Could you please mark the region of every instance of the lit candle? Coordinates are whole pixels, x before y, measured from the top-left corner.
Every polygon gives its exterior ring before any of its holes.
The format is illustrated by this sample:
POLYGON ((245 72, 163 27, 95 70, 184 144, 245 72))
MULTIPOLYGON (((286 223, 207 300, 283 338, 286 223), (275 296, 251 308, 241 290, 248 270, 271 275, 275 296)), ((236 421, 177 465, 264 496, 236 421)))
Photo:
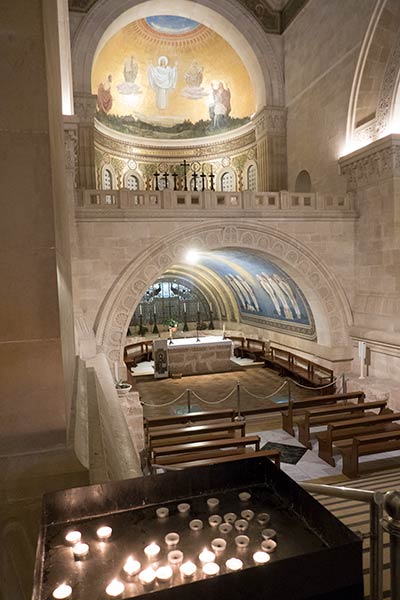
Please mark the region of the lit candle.
POLYGON ((178 544, 180 539, 180 535, 174 532, 171 532, 166 535, 164 539, 167 546, 174 546, 178 544))
POLYGON ((210 498, 208 499, 207 500, 207 504, 210 510, 213 510, 217 508, 219 504, 219 499, 215 498, 210 498))
POLYGON ((200 305, 198 301, 197 306, 197 310, 199 313, 200 309, 200 305))
POLYGON ((66 584, 61 584, 53 591, 52 596, 57 600, 64 600, 71 597, 72 591, 72 587, 66 584))
POLYGON ((268 539, 262 541, 261 546, 262 550, 268 553, 270 553, 274 552, 277 546, 277 544, 274 540, 270 539, 268 539))
POLYGON ((140 581, 144 586, 149 585, 153 583, 156 577, 156 575, 154 571, 151 567, 148 567, 139 574, 139 579, 140 581))
POLYGON ((185 314, 186 312, 186 304, 184 301, 183 306, 183 310, 185 314))
POLYGON ((141 563, 133 558, 132 556, 129 556, 126 561, 123 567, 123 570, 126 574, 127 575, 131 577, 135 575, 140 571, 141 567, 141 563))
POLYGON ((190 521, 189 526, 192 531, 200 531, 202 528, 203 530, 203 522, 199 519, 192 519, 194 520, 190 521))
POLYGON ((180 570, 181 574, 186 578, 189 578, 193 576, 197 569, 196 565, 192 562, 191 561, 187 561, 181 565, 180 570))
POLYGON ((179 550, 173 550, 168 553, 168 561, 171 565, 176 566, 181 564, 183 560, 183 553, 179 550))
POLYGON ((258 565, 262 565, 267 563, 270 559, 270 555, 267 553, 263 551, 258 551, 253 554, 253 559, 257 566, 258 565))
POLYGON ((211 546, 214 552, 223 552, 226 548, 227 543, 226 542, 224 539, 220 538, 216 538, 211 541, 211 546))
POLYGON ((72 550, 75 559, 80 559, 84 558, 88 555, 89 549, 89 548, 88 544, 79 542, 73 546, 72 550))
POLYGON ((154 303, 153 308, 153 314, 156 315, 156 306, 154 303))
POLYGON ((209 304, 210 312, 212 312, 212 305, 210 301, 209 304))
POLYGON ((211 515, 208 519, 209 525, 212 527, 216 527, 221 524, 222 520, 222 517, 219 515, 211 515))
POLYGON ((142 306, 140 303, 139 308, 139 314, 142 315, 142 306))
POLYGON ((169 509, 166 507, 161 507, 157 509, 156 508, 156 513, 157 517, 161 518, 165 518, 169 516, 169 509))
POLYGON ((71 531, 65 536, 65 540, 71 545, 74 545, 80 542, 81 540, 81 532, 77 531, 71 531))
POLYGON ((97 537, 102 541, 104 541, 110 538, 112 534, 112 528, 107 526, 103 526, 99 528, 98 528, 96 534, 97 532, 97 537))
POLYGON ((120 581, 114 578, 106 588, 106 594, 111 597, 117 597, 121 595, 124 592, 125 588, 124 584, 120 581))
POLYGON ((215 560, 215 556, 214 552, 209 551, 207 548, 203 548, 205 549, 199 554, 199 560, 203 563, 213 562, 215 560))
POLYGON ((159 581, 164 582, 168 581, 172 578, 173 574, 173 572, 170 566, 166 565, 167 566, 162 566, 157 569, 155 573, 158 580, 159 581))
POLYGON ((243 562, 239 559, 234 557, 235 558, 228 559, 225 564, 228 571, 232 571, 233 572, 241 570, 243 566, 243 562))
POLYGON ((202 569, 205 576, 208 577, 216 576, 219 573, 220 569, 219 565, 213 562, 209 562, 205 564, 204 564, 202 569))
POLYGON ((144 552, 149 560, 151 560, 158 556, 158 555, 160 551, 160 546, 153 542, 144 548, 144 552))

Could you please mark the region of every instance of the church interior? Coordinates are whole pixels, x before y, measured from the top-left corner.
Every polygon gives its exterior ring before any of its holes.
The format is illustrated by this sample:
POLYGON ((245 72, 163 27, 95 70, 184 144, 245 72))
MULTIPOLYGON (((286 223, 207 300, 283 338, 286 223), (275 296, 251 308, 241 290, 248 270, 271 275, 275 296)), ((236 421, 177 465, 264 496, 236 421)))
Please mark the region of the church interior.
MULTIPOLYGON (((309 591, 303 593, 282 587, 275 598, 400 600, 400 1, 394 0, 90 0, 19 0, 3 3, 1 22, 3 87, 0 136, 2 175, 0 349, 0 540, 0 600, 48 600, 52 598, 132 598, 160 592, 164 599, 189 597, 191 586, 176 583, 178 577, 214 597, 243 598, 246 590, 259 599, 259 583, 285 578, 282 557, 293 572, 292 585, 309 591), (109 577, 108 540, 112 532, 102 531, 81 560, 76 542, 51 548, 49 532, 74 519, 80 523, 108 510, 126 512, 131 492, 146 518, 156 505, 158 523, 165 534, 189 512, 185 502, 195 492, 206 497, 209 510, 226 501, 225 523, 206 523, 207 532, 229 524, 211 544, 219 560, 198 559, 196 579, 175 542, 167 542, 169 564, 141 570, 131 565, 107 587, 81 583, 96 567, 94 545, 105 545, 102 567, 109 577), (301 504, 304 520, 315 518, 332 544, 330 557, 343 567, 343 582, 329 575, 326 547, 299 532, 299 553, 311 553, 301 581, 299 563, 284 554, 286 522, 271 534, 261 506, 264 473, 276 482, 276 492, 301 504), (74 553, 73 574, 57 579, 42 563, 64 571, 56 552, 74 553), (263 541, 247 564, 245 532, 262 531, 263 541), (325 589, 309 583, 311 568, 326 573, 325 589), (229 528, 236 530, 236 558, 225 550, 229 528), (214 507, 212 479, 225 482, 214 507), (179 488, 179 514, 167 516, 179 488)), ((199 518, 190 520, 190 546, 204 524, 199 518)), ((158 553, 150 543, 142 553, 151 562, 158 553)), ((116 516, 113 540, 125 529, 116 516)), ((292 514, 293 531, 303 531, 292 514)))

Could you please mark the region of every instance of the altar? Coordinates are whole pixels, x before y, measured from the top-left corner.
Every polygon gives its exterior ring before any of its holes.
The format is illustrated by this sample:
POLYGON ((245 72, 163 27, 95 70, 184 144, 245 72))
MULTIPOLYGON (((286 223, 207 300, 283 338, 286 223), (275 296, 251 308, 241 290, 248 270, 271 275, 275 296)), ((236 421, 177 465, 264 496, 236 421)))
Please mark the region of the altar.
POLYGON ((170 375, 177 373, 184 375, 223 372, 232 370, 233 364, 231 361, 233 346, 231 339, 224 339, 220 336, 205 336, 197 338, 184 338, 174 339, 172 344, 168 343, 167 348, 169 371, 170 375))

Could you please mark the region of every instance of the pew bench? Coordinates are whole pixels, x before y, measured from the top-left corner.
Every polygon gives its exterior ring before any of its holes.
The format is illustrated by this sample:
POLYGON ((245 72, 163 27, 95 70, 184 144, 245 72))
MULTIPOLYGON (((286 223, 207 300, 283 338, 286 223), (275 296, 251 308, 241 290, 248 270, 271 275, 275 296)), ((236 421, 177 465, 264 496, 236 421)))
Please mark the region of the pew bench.
POLYGON ((316 433, 319 444, 319 456, 329 464, 335 467, 335 461, 333 457, 333 446, 345 447, 351 445, 353 438, 371 433, 397 430, 400 427, 394 422, 400 420, 400 413, 393 413, 389 414, 383 414, 340 421, 329 424, 325 432, 316 433))
POLYGON ((225 437, 229 437, 237 433, 241 437, 245 437, 245 421, 223 422, 190 426, 186 426, 173 428, 166 427, 154 428, 149 432, 148 439, 148 443, 150 451, 155 446, 177 444, 187 437, 189 441, 205 441, 225 437))
POLYGON ((174 464, 191 460, 211 458, 215 456, 223 455, 230 449, 234 453, 249 446, 254 446, 255 451, 260 450, 260 439, 258 435, 252 435, 254 436, 237 437, 186 443, 167 446, 161 446, 153 447, 152 453, 153 455, 153 462, 160 464, 174 464))
POLYGON ((385 412, 387 404, 386 400, 355 404, 350 402, 342 403, 332 406, 326 406, 305 410, 304 416, 297 418, 296 421, 298 428, 298 438, 301 443, 308 448, 312 450, 311 437, 311 429, 317 427, 325 426, 336 421, 342 421, 348 419, 353 419, 357 417, 372 416, 375 414, 381 414, 385 412), (378 409, 378 413, 372 412, 378 409))
POLYGON ((282 421, 282 428, 291 435, 294 436, 294 426, 297 418, 302 418, 306 410, 315 407, 329 405, 333 405, 339 402, 343 402, 356 399, 358 403, 364 402, 365 398, 365 394, 361 391, 356 391, 354 392, 323 395, 297 400, 289 398, 287 410, 281 411, 282 421))
POLYGON ((350 478, 355 478, 359 476, 359 457, 383 453, 395 450, 400 450, 400 426, 397 430, 360 436, 355 437, 352 441, 351 445, 342 447, 339 444, 338 449, 343 458, 343 466, 342 468, 343 474, 350 478))
MULTIPOLYGON (((263 457, 266 457, 274 461, 276 466, 280 469, 280 451, 276 449, 270 449, 272 450, 251 451, 243 452, 239 454, 226 454, 223 456, 219 456, 211 458, 195 460, 191 460, 174 465, 167 465, 170 466, 175 466, 179 469, 191 468, 198 466, 206 466, 216 464, 226 463, 243 459, 263 457)), ((153 470, 156 470, 158 466, 162 467, 162 465, 153 464, 153 470)), ((238 467, 240 464, 238 461, 238 467)))
POLYGON ((169 427, 175 425, 191 425, 189 424, 205 421, 214 421, 222 419, 233 421, 236 412, 232 409, 220 409, 222 410, 201 411, 179 415, 171 415, 163 417, 144 418, 144 425, 146 440, 151 430, 157 427, 169 427))

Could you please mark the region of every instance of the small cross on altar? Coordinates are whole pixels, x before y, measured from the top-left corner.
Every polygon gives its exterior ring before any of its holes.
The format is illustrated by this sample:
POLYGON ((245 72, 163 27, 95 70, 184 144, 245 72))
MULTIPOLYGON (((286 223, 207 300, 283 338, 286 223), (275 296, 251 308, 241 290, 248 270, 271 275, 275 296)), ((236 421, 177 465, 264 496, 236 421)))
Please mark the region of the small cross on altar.
POLYGON ((168 177, 169 175, 167 171, 165 171, 162 176, 163 176, 165 184, 165 189, 169 188, 168 187, 168 177))
POLYGON ((197 179, 199 176, 194 170, 192 174, 193 182, 193 191, 198 191, 197 186, 197 179))
POLYGON ((214 186, 214 182, 215 176, 213 173, 212 168, 211 166, 211 172, 209 176, 210 180, 210 188, 213 192, 215 190, 214 186))
POLYGON ((172 172, 172 176, 174 181, 174 191, 177 191, 178 187, 177 189, 177 181, 178 175, 175 171, 173 174, 172 172))
POLYGON ((200 175, 200 176, 202 180, 202 191, 205 191, 205 181, 207 176, 206 175, 203 170, 203 172, 200 175))
POLYGON ((180 166, 182 166, 184 171, 184 190, 187 191, 188 191, 187 182, 187 167, 191 166, 186 161, 186 159, 184 159, 183 164, 182 162, 180 166))
POLYGON ((159 191, 159 185, 158 178, 160 175, 161 174, 157 171, 153 174, 155 178, 155 190, 158 191, 159 191))

